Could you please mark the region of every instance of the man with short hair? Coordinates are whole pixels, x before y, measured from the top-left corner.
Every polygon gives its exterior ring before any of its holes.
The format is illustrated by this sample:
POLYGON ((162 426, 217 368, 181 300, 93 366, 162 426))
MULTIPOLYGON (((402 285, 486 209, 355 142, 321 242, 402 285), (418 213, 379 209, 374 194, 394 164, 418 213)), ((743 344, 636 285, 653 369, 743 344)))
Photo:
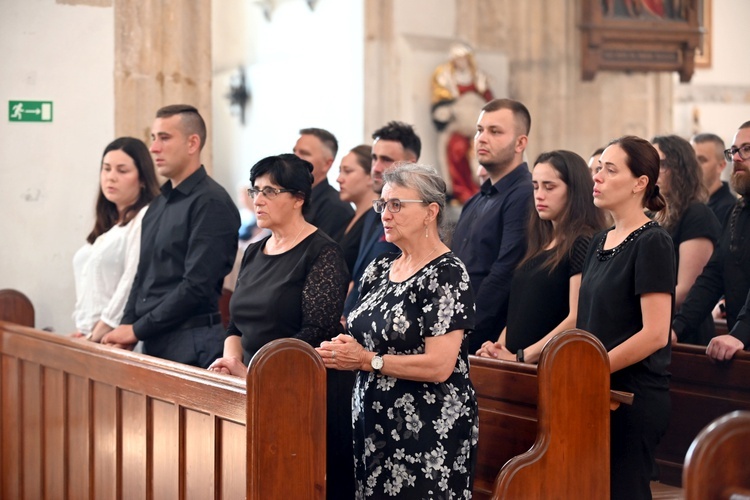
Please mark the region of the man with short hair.
POLYGON ((694 149, 698 160, 703 172, 703 182, 709 194, 708 206, 712 210, 723 227, 737 199, 731 192, 728 183, 721 180, 721 175, 727 163, 724 157, 725 142, 718 136, 711 133, 701 133, 692 137, 690 142, 694 149))
POLYGON ((723 230, 722 236, 711 258, 696 281, 672 323, 674 341, 680 338, 689 325, 696 324, 710 313, 715 304, 723 294, 725 298, 727 323, 730 333, 712 338, 707 348, 707 355, 713 359, 720 361, 731 359, 737 351, 750 348, 750 240, 747 236, 750 232, 750 207, 747 202, 750 192, 750 120, 742 124, 735 135, 732 147, 725 151, 725 158, 733 163, 731 182, 733 189, 740 195, 740 199, 735 203, 723 230))
POLYGON ((320 229, 337 242, 355 213, 350 204, 340 199, 339 191, 330 185, 327 179, 327 174, 333 164, 338 148, 338 143, 334 135, 326 130, 318 128, 306 128, 300 130, 300 136, 293 149, 294 154, 301 158, 310 162, 313 166, 313 186, 310 201, 310 211, 304 215, 306 220, 320 229))
POLYGON ((452 242, 453 252, 465 263, 476 298, 476 326, 468 341, 469 353, 475 353, 485 341, 496 341, 505 325, 511 281, 514 269, 526 251, 526 234, 529 211, 532 205, 533 189, 529 168, 522 158, 527 146, 531 120, 528 110, 522 103, 509 99, 495 99, 484 106, 479 116, 474 144, 477 160, 488 171, 489 179, 483 183, 479 192, 466 203, 456 226, 452 242))
MULTIPOLYGON (((373 189, 377 194, 381 194, 383 187, 383 173, 400 163, 418 161, 421 151, 421 140, 411 125, 397 121, 391 121, 373 133, 372 163, 371 172, 373 183, 373 189)), ((383 253, 390 252, 397 252, 399 248, 385 240, 384 230, 379 215, 372 208, 364 214, 362 238, 360 242, 359 253, 352 272, 352 286, 344 307, 344 317, 346 317, 356 303, 359 293, 360 280, 367 266, 377 257, 383 253)))
POLYGON ((103 338, 102 343, 126 347, 142 340, 144 354, 205 368, 222 355, 225 336, 218 305, 223 279, 231 270, 236 255, 240 222, 239 212, 226 191, 208 176, 199 156, 206 139, 206 126, 197 109, 188 105, 170 105, 158 110, 152 127, 150 148, 157 171, 169 180, 161 187, 161 194, 153 200, 143 219, 139 265, 122 320, 122 324, 103 338))

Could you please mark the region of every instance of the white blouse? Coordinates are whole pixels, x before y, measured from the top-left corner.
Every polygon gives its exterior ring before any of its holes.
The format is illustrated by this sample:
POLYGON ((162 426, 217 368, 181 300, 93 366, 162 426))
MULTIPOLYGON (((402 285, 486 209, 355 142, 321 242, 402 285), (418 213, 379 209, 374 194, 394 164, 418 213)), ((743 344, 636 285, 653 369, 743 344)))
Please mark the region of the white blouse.
POLYGON ((73 317, 77 330, 83 334, 90 335, 96 323, 100 320, 114 328, 120 324, 136 272, 139 261, 142 219, 148 207, 146 206, 125 226, 115 225, 97 238, 93 244, 86 244, 75 253, 73 260, 76 294, 76 303, 73 317))

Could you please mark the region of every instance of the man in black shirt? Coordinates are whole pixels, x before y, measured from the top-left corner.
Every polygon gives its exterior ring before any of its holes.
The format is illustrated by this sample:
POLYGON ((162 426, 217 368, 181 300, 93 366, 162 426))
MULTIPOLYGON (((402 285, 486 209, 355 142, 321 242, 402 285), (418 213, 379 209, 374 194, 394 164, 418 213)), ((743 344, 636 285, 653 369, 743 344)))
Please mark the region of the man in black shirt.
POLYGON ((137 272, 124 313, 122 324, 103 338, 102 342, 123 347, 131 346, 142 339, 145 354, 205 368, 222 355, 225 336, 218 307, 223 278, 232 269, 237 249, 240 220, 238 210, 225 190, 208 175, 200 160, 200 153, 205 143, 206 129, 203 119, 194 107, 187 105, 173 105, 159 109, 152 127, 150 148, 158 173, 169 180, 161 187, 161 194, 151 203, 142 223, 140 258, 137 272))
POLYGON ((526 231, 530 210, 533 205, 533 187, 529 168, 522 158, 528 142, 531 121, 529 111, 522 103, 509 99, 496 99, 486 104, 479 116, 474 145, 478 162, 487 170, 490 178, 481 185, 480 191, 469 200, 464 207, 453 234, 452 250, 466 265, 476 299, 476 327, 469 339, 469 350, 473 355, 485 341, 496 342, 506 323, 508 301, 513 272, 526 250, 526 231))
POLYGON ((750 207, 746 202, 750 194, 750 120, 741 125, 734 138, 733 146, 724 152, 726 159, 733 162, 732 187, 741 197, 735 204, 724 227, 721 239, 711 258, 691 289, 680 310, 673 320, 673 341, 679 339, 688 326, 696 324, 709 313, 720 297, 724 295, 726 303, 727 323, 731 333, 714 337, 707 346, 707 356, 720 361, 731 359, 737 351, 750 347, 750 304, 748 304, 750 288, 750 207))
POLYGON ((313 186, 310 201, 310 210, 304 214, 306 221, 320 229, 333 239, 338 241, 355 213, 350 204, 341 200, 339 191, 328 183, 327 174, 333 164, 338 148, 338 144, 334 135, 324 129, 316 128, 307 128, 300 130, 300 136, 295 145, 293 151, 296 156, 310 162, 313 166, 313 186))
POLYGON ((703 182, 710 197, 707 203, 723 227, 726 223, 730 213, 737 199, 731 192, 728 183, 721 181, 721 175, 727 163, 724 157, 725 142, 718 136, 710 133, 703 133, 693 136, 690 142, 694 149, 703 173, 703 182))

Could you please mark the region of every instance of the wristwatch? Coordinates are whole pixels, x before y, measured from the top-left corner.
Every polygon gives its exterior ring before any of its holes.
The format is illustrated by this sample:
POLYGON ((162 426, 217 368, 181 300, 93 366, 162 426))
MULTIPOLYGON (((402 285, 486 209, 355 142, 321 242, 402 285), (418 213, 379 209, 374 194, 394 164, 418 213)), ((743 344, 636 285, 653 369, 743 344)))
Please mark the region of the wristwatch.
POLYGON ((380 370, 382 369, 384 362, 382 357, 378 355, 374 355, 376 356, 373 356, 370 363, 374 373, 378 375, 380 375, 380 370))

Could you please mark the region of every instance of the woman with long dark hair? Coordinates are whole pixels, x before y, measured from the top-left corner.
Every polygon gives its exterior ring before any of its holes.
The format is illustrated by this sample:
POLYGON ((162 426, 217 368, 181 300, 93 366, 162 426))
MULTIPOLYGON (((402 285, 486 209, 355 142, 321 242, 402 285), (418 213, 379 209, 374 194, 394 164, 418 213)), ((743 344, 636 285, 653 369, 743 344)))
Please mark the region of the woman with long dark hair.
POLYGON ((530 215, 527 252, 514 273, 511 285, 507 326, 502 332, 497 342, 485 342, 476 354, 485 357, 536 363, 546 342, 556 334, 575 327, 582 266, 593 234, 604 227, 604 214, 592 204, 593 181, 586 162, 576 153, 560 150, 543 153, 538 157, 532 171, 535 209, 530 215), (538 307, 544 304, 544 313, 540 314, 538 307))
MULTIPOLYGON (((651 141, 660 157, 660 171, 658 185, 667 202, 667 208, 659 221, 672 237, 677 265, 677 282, 675 290, 675 309, 679 310, 690 289, 710 258, 720 235, 721 227, 712 210, 706 205, 707 193, 702 181, 702 172, 694 150, 688 141, 676 135, 655 136, 651 141)), ((680 342, 701 345, 707 345, 715 332, 712 317, 708 314, 701 323, 681 331, 680 342)))
POLYGON ((105 148, 100 167, 100 185, 95 211, 95 224, 87 239, 87 244, 77 251, 73 259, 76 289, 76 305, 73 315, 77 331, 72 336, 84 336, 98 343, 104 335, 119 325, 135 274, 139 258, 141 222, 150 202, 159 193, 153 162, 147 147, 141 140, 129 137, 121 137, 112 142, 105 148))
POLYGON ((655 448, 668 425, 670 404, 668 366, 670 359, 670 327, 673 311, 676 274, 674 251, 670 234, 647 215, 645 208, 661 220, 667 203, 657 184, 660 162, 658 153, 648 141, 637 137, 627 136, 613 141, 602 154, 594 176, 594 204, 610 213, 615 225, 594 237, 584 264, 578 306, 577 327, 590 332, 601 341, 609 355, 612 389, 634 393, 633 405, 622 405, 611 414, 611 499, 651 499, 650 482, 655 448))

